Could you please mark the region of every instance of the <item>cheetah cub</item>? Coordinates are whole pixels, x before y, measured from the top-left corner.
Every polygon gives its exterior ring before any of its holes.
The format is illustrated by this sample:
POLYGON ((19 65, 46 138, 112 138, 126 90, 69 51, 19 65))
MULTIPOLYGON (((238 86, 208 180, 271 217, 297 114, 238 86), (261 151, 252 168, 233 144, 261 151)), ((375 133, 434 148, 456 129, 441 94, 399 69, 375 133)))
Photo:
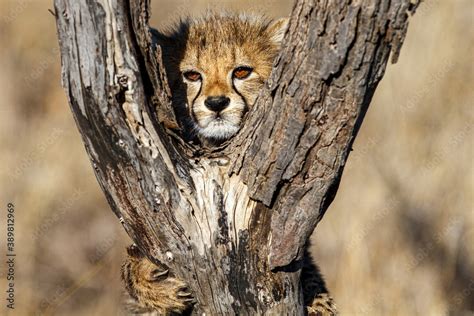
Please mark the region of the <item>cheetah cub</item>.
POLYGON ((260 90, 270 74, 273 62, 286 29, 288 20, 284 19, 271 22, 260 16, 250 16, 242 14, 222 13, 209 13, 205 16, 197 19, 187 18, 165 32, 152 31, 156 41, 161 46, 164 64, 172 94, 173 105, 180 124, 188 140, 196 137, 205 145, 216 145, 228 139, 239 131, 243 116, 254 103, 260 90))
MULTIPOLYGON (((196 140, 205 146, 215 146, 230 138, 240 130, 243 116, 253 105, 261 89, 271 72, 273 61, 279 50, 289 19, 270 21, 260 16, 224 13, 210 13, 201 18, 195 19, 187 18, 165 32, 152 31, 155 43, 162 47, 163 59, 172 93, 173 107, 186 140, 196 140)), ((122 275, 128 294, 128 310, 134 314, 151 313, 162 315, 182 314, 189 311, 195 302, 185 283, 169 274, 165 266, 156 266, 141 254, 137 247, 131 246, 128 250, 128 257, 122 268, 122 275)), ((336 309, 318 269, 306 252, 302 273, 302 286, 308 315, 318 315, 323 316, 336 315, 336 309)))

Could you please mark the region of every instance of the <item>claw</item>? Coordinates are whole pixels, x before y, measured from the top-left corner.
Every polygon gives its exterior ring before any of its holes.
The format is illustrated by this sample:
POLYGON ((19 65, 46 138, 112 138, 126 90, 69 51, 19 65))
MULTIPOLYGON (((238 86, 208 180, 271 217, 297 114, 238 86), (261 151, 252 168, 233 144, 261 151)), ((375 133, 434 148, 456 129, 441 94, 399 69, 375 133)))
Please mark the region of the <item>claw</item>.
POLYGON ((192 297, 192 293, 186 292, 178 292, 177 295, 179 297, 192 297))
POLYGON ((193 304, 197 303, 197 300, 194 298, 186 298, 188 299, 183 299, 183 302, 187 304, 193 304))
POLYGON ((152 279, 156 281, 161 278, 168 275, 169 271, 168 269, 166 270, 161 271, 159 270, 155 270, 151 272, 151 275, 152 279))
POLYGON ((188 291, 188 287, 185 285, 181 285, 180 287, 179 285, 178 291, 180 292, 184 292, 188 291))

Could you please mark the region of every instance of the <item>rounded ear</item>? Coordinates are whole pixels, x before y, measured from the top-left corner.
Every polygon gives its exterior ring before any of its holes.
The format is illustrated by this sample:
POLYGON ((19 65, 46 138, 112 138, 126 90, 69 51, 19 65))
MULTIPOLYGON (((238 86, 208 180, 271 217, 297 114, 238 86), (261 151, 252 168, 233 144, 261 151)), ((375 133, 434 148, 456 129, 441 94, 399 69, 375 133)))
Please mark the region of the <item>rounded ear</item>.
POLYGON ((290 18, 286 17, 271 22, 269 26, 268 25, 268 30, 271 37, 271 39, 276 45, 280 46, 283 39, 289 23, 289 19, 290 18))
POLYGON ((158 45, 162 46, 166 46, 170 40, 167 36, 160 32, 156 29, 150 27, 149 29, 152 36, 152 45, 154 46, 158 45))

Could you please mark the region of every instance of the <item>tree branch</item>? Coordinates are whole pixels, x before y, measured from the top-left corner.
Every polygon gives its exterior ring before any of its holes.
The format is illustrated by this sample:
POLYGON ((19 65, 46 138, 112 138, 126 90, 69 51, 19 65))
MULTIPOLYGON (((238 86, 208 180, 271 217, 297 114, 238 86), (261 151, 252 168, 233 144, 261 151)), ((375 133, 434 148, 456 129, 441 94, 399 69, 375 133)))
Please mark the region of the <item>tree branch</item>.
POLYGON ((176 122, 170 102, 170 94, 159 51, 151 49, 152 37, 148 28, 149 1, 106 0, 91 1, 55 0, 58 33, 61 49, 63 83, 76 121, 99 182, 112 208, 133 240, 150 259, 167 265, 176 276, 188 282, 198 301, 193 312, 215 314, 252 314, 259 313, 303 314, 300 278, 301 258, 306 242, 335 195, 349 151, 377 85, 383 75, 391 51, 396 61, 407 28, 409 11, 417 7, 408 0, 327 1, 297 0, 283 46, 270 79, 247 118, 239 134, 221 147, 206 152, 171 135, 157 120, 156 109, 168 114, 176 122))

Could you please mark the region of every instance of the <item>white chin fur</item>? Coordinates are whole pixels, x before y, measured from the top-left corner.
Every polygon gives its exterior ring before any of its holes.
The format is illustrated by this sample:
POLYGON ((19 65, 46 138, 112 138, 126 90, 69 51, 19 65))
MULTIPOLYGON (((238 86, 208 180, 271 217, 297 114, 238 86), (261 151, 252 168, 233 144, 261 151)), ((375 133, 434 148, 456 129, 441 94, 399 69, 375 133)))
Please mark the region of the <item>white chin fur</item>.
POLYGON ((234 135, 239 131, 240 127, 231 123, 223 121, 212 121, 204 128, 199 128, 198 133, 202 136, 206 138, 213 139, 224 140, 229 138, 234 135))

